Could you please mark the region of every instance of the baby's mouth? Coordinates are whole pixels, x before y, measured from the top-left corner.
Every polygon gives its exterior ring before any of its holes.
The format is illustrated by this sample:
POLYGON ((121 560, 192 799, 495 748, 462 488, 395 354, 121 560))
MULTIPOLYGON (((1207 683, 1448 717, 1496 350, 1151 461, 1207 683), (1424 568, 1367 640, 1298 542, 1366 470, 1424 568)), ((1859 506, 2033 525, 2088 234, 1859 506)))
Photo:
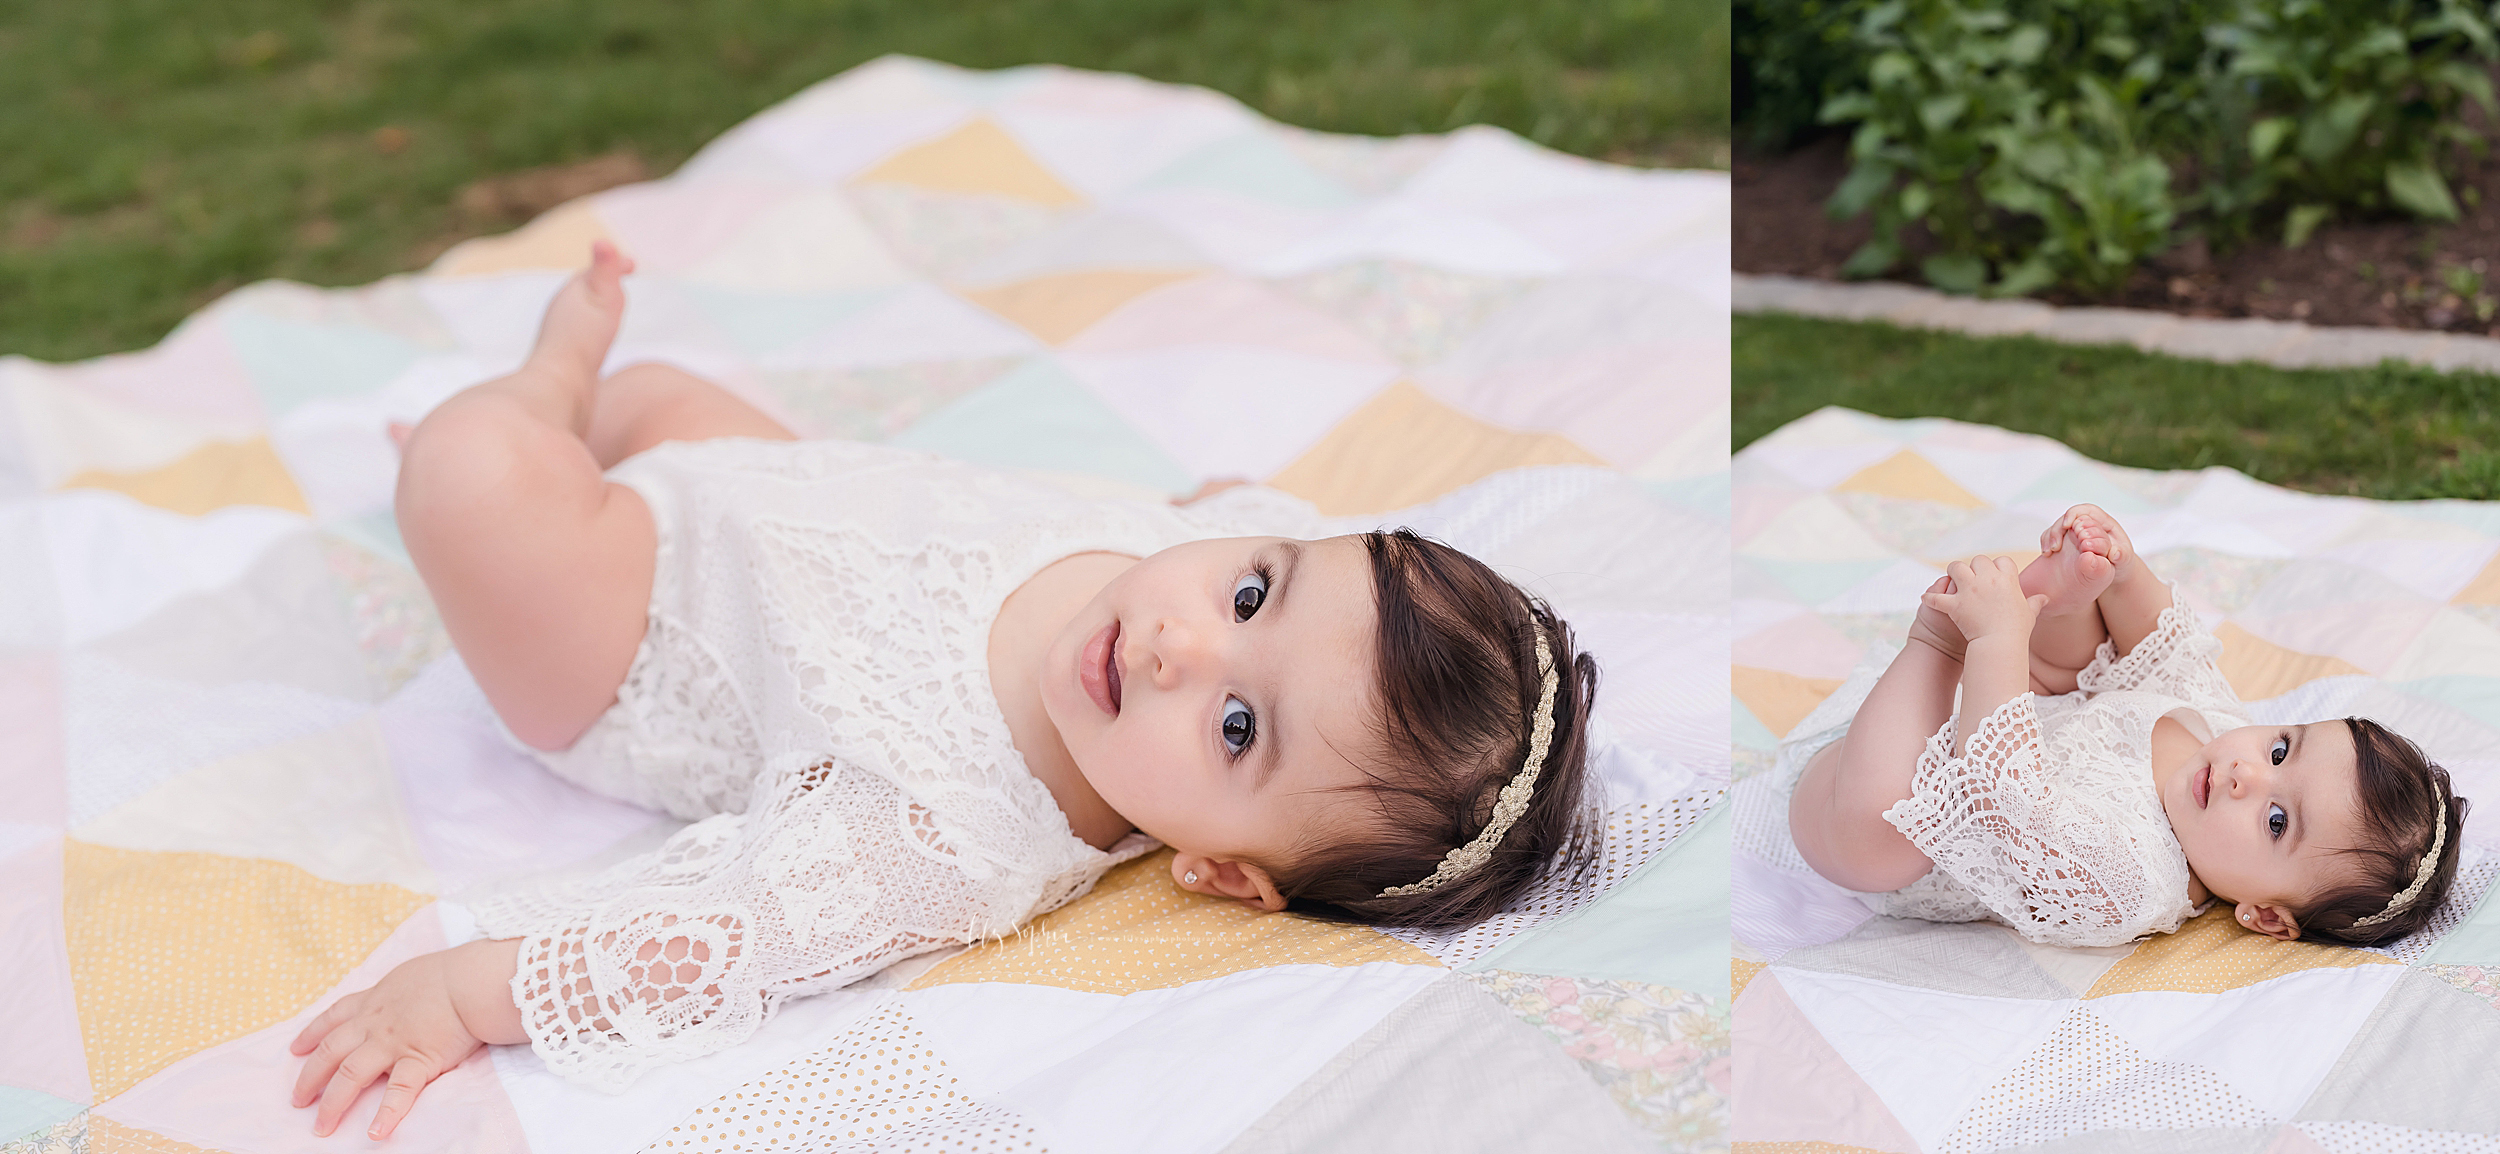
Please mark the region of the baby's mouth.
POLYGON ((1120 643, 1124 632, 1120 624, 1115 619, 1105 662, 1105 674, 1109 696, 1115 715, 1119 712, 1122 702, 1122 684, 1123 680, 1120 643))
POLYGON ((2191 794, 2199 809, 2207 808, 2210 792, 2210 782, 2212 767, 2210 763, 2199 767, 2191 786, 2191 794))

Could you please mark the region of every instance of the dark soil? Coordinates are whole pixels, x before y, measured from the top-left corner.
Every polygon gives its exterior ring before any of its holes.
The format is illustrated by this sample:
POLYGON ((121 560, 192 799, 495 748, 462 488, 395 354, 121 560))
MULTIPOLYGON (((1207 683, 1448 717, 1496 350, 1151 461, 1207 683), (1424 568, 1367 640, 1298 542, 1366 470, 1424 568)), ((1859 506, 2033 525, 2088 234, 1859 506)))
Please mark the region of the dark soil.
MULTIPOLYGON (((2313 324, 2431 329, 2500 335, 2500 146, 2451 184, 2465 211, 2453 225, 2404 219, 2327 223, 2297 250, 2261 238, 2230 252, 2213 252, 2201 239, 2189 241, 2138 270, 2123 290, 2111 297, 2088 299, 2058 291, 2042 295, 2051 303, 2107 305, 2164 310, 2188 315, 2303 320, 2313 324)), ((1780 155, 1738 148, 1734 160, 1734 267, 1740 271, 1838 280, 1840 267, 1872 231, 1866 218, 1834 222, 1821 207, 1848 169, 1845 137, 1832 134, 1780 155)), ((1921 284, 1915 268, 1925 237, 1911 234, 1903 245, 1912 255, 1891 277, 1921 284)))

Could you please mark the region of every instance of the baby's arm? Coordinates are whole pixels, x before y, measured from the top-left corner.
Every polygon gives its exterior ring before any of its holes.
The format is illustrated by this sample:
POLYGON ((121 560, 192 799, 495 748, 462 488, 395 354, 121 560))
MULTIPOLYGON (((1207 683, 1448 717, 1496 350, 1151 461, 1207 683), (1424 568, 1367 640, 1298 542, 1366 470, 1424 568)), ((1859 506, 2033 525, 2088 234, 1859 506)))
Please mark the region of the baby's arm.
POLYGON ((1954 591, 1922 593, 1922 603, 1948 615, 1966 639, 1961 680, 1961 704, 1956 725, 1955 754, 1962 757, 1970 733, 2002 705, 2030 691, 2031 634, 2045 595, 2024 595, 2016 566, 2010 558, 1985 556, 1951 563, 1946 570, 1954 591))
POLYGON ((386 1140, 426 1086, 484 1044, 513 1044, 529 1040, 509 988, 518 961, 518 939, 478 941, 421 956, 399 965, 373 987, 341 998, 307 1025, 289 1047, 294 1054, 308 1057, 293 1091, 292 1102, 298 1109, 319 1099, 314 1134, 328 1137, 365 1086, 383 1077, 389 1082, 367 1137, 386 1140))

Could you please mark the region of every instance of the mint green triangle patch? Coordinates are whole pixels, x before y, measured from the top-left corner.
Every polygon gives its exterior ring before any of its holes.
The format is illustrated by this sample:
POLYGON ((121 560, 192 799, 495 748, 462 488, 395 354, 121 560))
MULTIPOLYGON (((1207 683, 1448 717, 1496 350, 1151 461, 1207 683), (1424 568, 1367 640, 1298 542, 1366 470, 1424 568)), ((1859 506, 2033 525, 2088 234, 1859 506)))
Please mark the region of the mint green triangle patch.
POLYGON ((2423 960, 2430 963, 2492 967, 2500 965, 2500 883, 2488 888, 2476 909, 2465 922, 2447 934, 2423 960))
POLYGON ((383 387, 423 356, 426 351, 395 336, 374 329, 284 320, 237 308, 219 317, 220 326, 245 367, 267 411, 274 419, 316 398, 360 396, 383 387))
POLYGON ((2099 469, 2089 464, 2077 462, 2061 467, 2035 480, 2021 493, 1999 504, 2006 505, 2035 500, 2054 501, 2065 507, 2080 503, 2094 504, 2121 518, 2148 512, 2153 508, 2141 497, 2117 485, 2099 469))
POLYGON ((1323 208, 1343 206, 1355 199, 1349 191, 1314 172, 1282 144, 1264 132, 1255 130, 1212 143, 1184 156, 1138 184, 1138 188, 1210 187, 1296 207, 1323 208))
POLYGON ((394 515, 391 511, 380 511, 353 518, 326 523, 322 528, 379 556, 413 568, 394 515))
POLYGON ((1823 562, 1753 557, 1747 559, 1756 569, 1772 578, 1806 604, 1818 604, 1841 594, 1890 567, 1895 562, 1885 559, 1875 559, 1823 562))
POLYGON ((1671 503, 1703 514, 1725 524, 1732 520, 1732 471, 1723 470, 1699 476, 1671 481, 1652 481, 1644 483, 1652 493, 1671 503))
POLYGON ((2470 674, 2451 674, 2387 683, 2387 688, 2442 705, 2462 713, 2487 726, 2500 726, 2500 678, 2470 674))
POLYGON ((1171 493, 1186 492, 1195 485, 1193 477, 1047 357, 1035 357, 1005 376, 935 411, 891 438, 891 444, 924 449, 986 465, 1091 474, 1171 493))
POLYGON ((745 354, 767 355, 822 332, 892 297, 897 289, 881 288, 831 292, 787 293, 749 293, 688 283, 673 286, 699 307, 745 354))
POLYGON ((22 1087, 0 1085, 0 1142, 13 1142, 69 1120, 86 1110, 85 1106, 22 1087))
POLYGON ((2482 501, 2442 501, 2438 502, 2415 502, 2402 506, 2382 505, 2373 510, 2382 514, 2392 512, 2407 516, 2464 527, 2488 537, 2500 537, 2500 502, 2482 501))
POLYGON ((1731 823, 1724 794, 1718 804, 1663 852, 1614 889, 1578 911, 1520 935, 1464 968, 1468 971, 1503 970, 1606 981, 1640 981, 1722 998, 1729 997, 1731 940, 1729 927, 1731 823))

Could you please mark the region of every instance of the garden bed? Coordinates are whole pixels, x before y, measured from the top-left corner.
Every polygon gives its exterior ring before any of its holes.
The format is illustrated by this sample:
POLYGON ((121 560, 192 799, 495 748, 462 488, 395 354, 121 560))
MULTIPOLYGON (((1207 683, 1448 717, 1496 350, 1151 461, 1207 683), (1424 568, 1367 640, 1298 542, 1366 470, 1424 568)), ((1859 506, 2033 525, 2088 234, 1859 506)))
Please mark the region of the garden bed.
MULTIPOLYGON (((2453 181, 2464 212, 2453 225, 2405 219, 2323 225, 2300 249, 2261 240, 2227 253, 2210 253, 2200 241, 2184 245, 2139 268, 2118 294, 2091 300, 2068 292, 2044 293, 2039 298, 2056 304, 2094 304, 2165 310, 2192 316, 2269 318, 2323 324, 2454 331, 2500 336, 2500 157, 2486 156, 2453 181), (2446 283, 2455 268, 2480 277, 2481 285, 2446 283)), ((1733 266, 1739 272, 1840 279, 1840 267, 1871 233, 1867 220, 1834 221, 1822 208, 1849 168, 1845 136, 1833 133, 1784 154, 1738 149, 1733 168, 1735 208, 1733 266)), ((1905 239, 1909 258, 1894 278, 1922 285, 1915 270, 1926 241, 1914 227, 1905 239)))

